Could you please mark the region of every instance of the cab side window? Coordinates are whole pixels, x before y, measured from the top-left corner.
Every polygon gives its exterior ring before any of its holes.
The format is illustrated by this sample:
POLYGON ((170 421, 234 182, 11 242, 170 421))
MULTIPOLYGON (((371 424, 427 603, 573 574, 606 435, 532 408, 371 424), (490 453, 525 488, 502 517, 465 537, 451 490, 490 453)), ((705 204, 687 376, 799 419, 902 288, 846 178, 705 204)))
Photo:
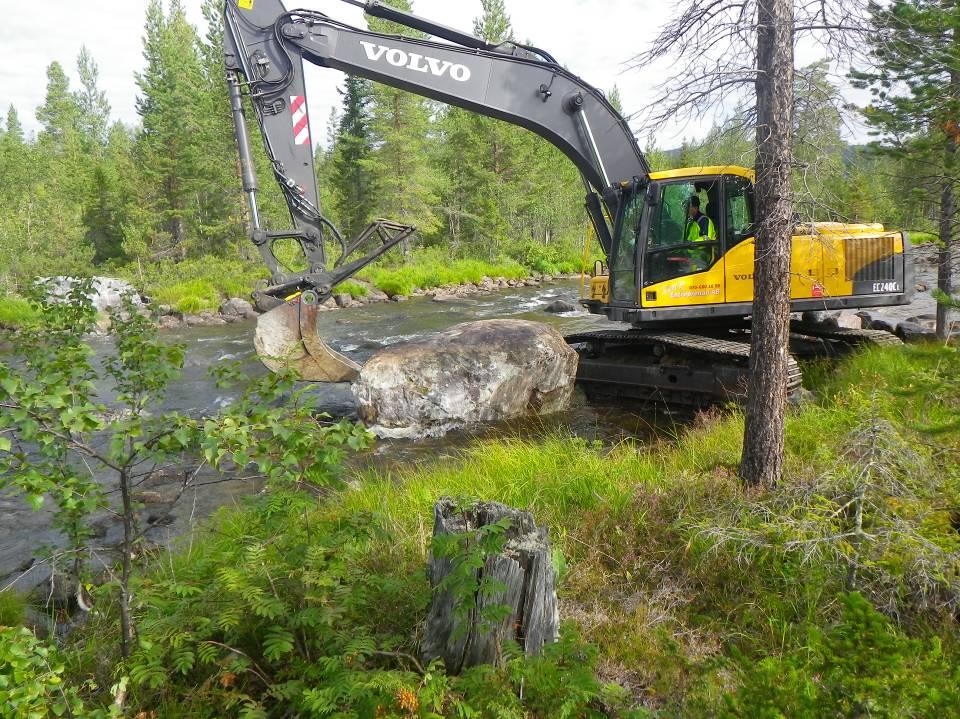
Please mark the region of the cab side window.
POLYGON ((725 188, 727 211, 726 236, 726 245, 727 249, 753 235, 755 231, 754 226, 753 198, 751 183, 743 177, 728 177, 725 181, 725 188))

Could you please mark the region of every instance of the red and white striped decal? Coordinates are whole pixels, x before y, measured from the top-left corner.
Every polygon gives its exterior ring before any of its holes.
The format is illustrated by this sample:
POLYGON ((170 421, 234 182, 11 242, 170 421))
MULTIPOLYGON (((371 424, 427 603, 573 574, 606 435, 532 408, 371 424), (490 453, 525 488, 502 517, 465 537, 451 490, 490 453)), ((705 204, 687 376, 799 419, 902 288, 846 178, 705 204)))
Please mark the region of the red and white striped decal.
POLYGON ((309 143, 309 130, 307 110, 304 96, 290 96, 290 101, 292 117, 294 140, 295 145, 303 145, 309 143))

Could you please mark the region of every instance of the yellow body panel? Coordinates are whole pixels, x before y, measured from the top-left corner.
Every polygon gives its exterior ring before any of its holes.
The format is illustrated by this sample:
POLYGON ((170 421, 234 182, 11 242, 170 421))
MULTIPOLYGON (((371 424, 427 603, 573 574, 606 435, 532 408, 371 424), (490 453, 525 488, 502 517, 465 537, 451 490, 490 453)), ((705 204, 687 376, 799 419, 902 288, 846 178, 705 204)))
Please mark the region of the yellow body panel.
POLYGON ((706 166, 679 168, 671 170, 652 172, 649 176, 651 180, 658 181, 672 179, 695 179, 699 177, 709 176, 730 175, 743 177, 753 182, 755 178, 754 170, 734 165, 722 165, 720 166, 706 166))
MULTIPOLYGON (((889 255, 903 253, 903 235, 884 231, 880 225, 832 225, 824 232, 814 234, 802 227, 792 239, 791 276, 791 300, 853 296, 852 275, 861 267, 889 255)), ((733 247, 707 270, 644 287, 638 294, 638 305, 644 308, 664 308, 726 303, 753 302, 754 238, 749 238, 733 247)), ((591 278, 589 299, 607 303, 609 284, 606 275, 591 278)))
MULTIPOLYGON (((792 238, 791 269, 791 300, 850 297, 854 294, 854 278, 860 269, 892 255, 902 255, 905 248, 901 233, 887 231, 881 224, 854 224, 819 222, 797 227, 792 238)), ((636 305, 646 309, 753 302, 755 240, 751 236, 732 247, 707 270, 667 280, 637 289, 636 305)), ((649 177, 655 181, 686 179, 693 181, 700 177, 738 176, 753 182, 755 178, 754 170, 734 165, 713 165, 652 172, 649 177)), ((609 302, 609 278, 605 276, 591 277, 587 299, 605 304, 609 302)))

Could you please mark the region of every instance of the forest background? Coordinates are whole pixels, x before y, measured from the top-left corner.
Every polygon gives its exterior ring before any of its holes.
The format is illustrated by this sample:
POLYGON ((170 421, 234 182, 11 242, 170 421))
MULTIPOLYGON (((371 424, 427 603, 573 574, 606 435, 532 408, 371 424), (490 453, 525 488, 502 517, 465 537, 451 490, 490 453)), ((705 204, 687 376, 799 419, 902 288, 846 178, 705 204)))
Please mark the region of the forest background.
MULTIPOLYGON (((155 299, 184 311, 215 309, 226 296, 246 296, 266 273, 245 233, 246 215, 223 75, 220 0, 203 1, 207 26, 202 32, 189 23, 181 0, 153 0, 148 6, 143 39, 144 69, 137 74, 139 126, 112 121, 109 101, 99 84, 95 54, 83 47, 75 63, 80 86, 72 87, 65 69, 57 61, 48 66, 46 98, 35 114, 40 131, 27 137, 13 104, 0 128, 0 320, 16 318, 19 292, 37 276, 98 274, 125 277, 155 299)), ((579 271, 589 238, 579 172, 559 151, 524 129, 349 76, 341 91, 341 106, 327 119, 325 136, 315 148, 323 211, 348 235, 357 232, 373 218, 387 217, 419 228, 413 252, 404 258, 395 253, 384 262, 410 270, 410 281, 398 283, 394 272, 392 291, 432 283, 429 268, 448 267, 450 258, 482 263, 479 271, 514 276, 532 271, 554 273, 579 271)), ((915 239, 928 239, 937 226, 939 178, 905 155, 893 155, 844 140, 845 113, 857 111, 845 103, 830 64, 823 60, 798 71, 795 186, 797 219, 877 222, 913 231, 915 239)), ((736 112, 703 137, 666 151, 645 143, 648 158, 655 169, 706 164, 753 164, 752 133, 748 119, 736 112)), ((472 30, 490 43, 514 39, 504 0, 486 0, 472 30)), ((265 154, 256 142, 265 222, 274 229, 290 225, 286 207, 271 179, 265 154)), ((394 34, 410 30, 381 20, 370 19, 370 29, 394 34)), ((618 90, 611 84, 607 96, 619 108, 618 90)), ((432 280, 457 280, 448 272, 432 280)), ((393 3, 410 10, 408 0, 393 3)), ((600 85, 611 78, 590 78, 600 85)))

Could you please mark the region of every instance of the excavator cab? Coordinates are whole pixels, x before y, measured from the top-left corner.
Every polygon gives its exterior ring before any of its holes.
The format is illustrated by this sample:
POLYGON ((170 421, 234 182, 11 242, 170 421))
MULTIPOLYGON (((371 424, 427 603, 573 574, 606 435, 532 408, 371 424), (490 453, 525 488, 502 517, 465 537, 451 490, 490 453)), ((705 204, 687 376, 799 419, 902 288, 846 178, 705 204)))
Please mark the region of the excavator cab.
MULTIPOLYGON (((752 171, 738 166, 714 166, 651 172, 645 187, 638 183, 622 188, 620 209, 609 253, 609 273, 591 278, 590 295, 582 302, 590 311, 643 328, 710 323, 717 325, 742 323, 752 312, 756 222, 752 171), (692 229, 691 205, 698 205, 709 234, 692 229)), ((794 312, 903 304, 909 301, 909 272, 905 238, 878 225, 815 223, 797 226, 791 244, 791 299, 794 312)))

